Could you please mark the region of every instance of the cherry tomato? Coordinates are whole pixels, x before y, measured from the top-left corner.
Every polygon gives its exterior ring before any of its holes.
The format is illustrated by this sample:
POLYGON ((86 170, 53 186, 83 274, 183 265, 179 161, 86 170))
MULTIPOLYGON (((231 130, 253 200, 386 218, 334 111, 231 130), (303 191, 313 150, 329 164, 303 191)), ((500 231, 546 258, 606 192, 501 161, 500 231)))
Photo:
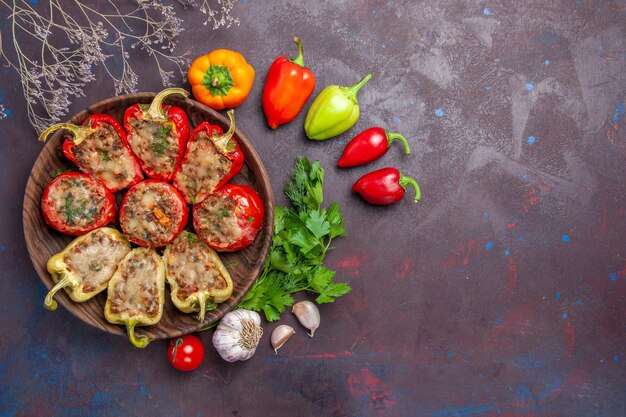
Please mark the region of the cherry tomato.
POLYGON ((203 345, 199 339, 192 335, 187 335, 170 340, 171 342, 168 348, 168 358, 171 365, 177 369, 183 371, 190 371, 197 368, 202 363, 205 353, 203 345))

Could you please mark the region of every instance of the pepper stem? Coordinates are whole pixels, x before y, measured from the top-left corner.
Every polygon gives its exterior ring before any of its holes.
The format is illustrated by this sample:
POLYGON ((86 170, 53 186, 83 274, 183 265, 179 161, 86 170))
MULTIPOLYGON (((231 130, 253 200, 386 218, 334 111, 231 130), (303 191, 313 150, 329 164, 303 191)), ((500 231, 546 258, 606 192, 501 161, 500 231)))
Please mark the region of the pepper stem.
POLYGON ((304 62, 303 49, 301 41, 299 37, 295 36, 293 39, 296 44, 298 48, 298 55, 295 59, 289 60, 293 63, 302 67, 305 67, 304 62))
POLYGON ((166 114, 163 109, 162 105, 165 98, 171 95, 181 95, 186 98, 190 94, 185 90, 181 88, 168 88, 156 94, 156 95, 151 103, 149 108, 145 114, 152 120, 166 120, 166 114))
POLYGON ((134 330, 137 323, 135 320, 129 320, 126 324, 128 334, 130 342, 137 348, 145 348, 150 342, 149 338, 146 336, 135 337, 135 333, 134 330))
POLYGON ((40 135, 38 140, 44 142, 51 133, 57 130, 64 129, 68 130, 72 136, 71 140, 77 145, 83 142, 93 131, 92 127, 84 126, 80 126, 68 123, 61 123, 52 125, 48 128, 40 135))
POLYGON ((389 148, 394 140, 398 140, 403 143, 405 154, 408 155, 410 154, 410 150, 408 142, 405 137, 398 133, 390 132, 385 131, 388 141, 389 148))
POLYGON ((417 202, 419 201, 421 197, 421 193, 420 188, 417 182, 412 178, 404 175, 400 173, 399 185, 404 189, 410 184, 414 189, 415 190, 415 194, 414 201, 417 202))
POLYGON ((49 310, 52 311, 56 310, 58 307, 57 301, 52 298, 57 292, 63 288, 68 287, 72 287, 76 284, 71 280, 71 276, 64 272, 61 276, 63 276, 54 287, 50 290, 45 298, 44 303, 44 307, 49 310))
POLYGON ((236 127, 235 119, 234 110, 232 109, 227 111, 230 121, 230 126, 227 132, 219 136, 214 136, 213 141, 215 145, 219 149, 225 154, 229 153, 228 145, 233 136, 235 132, 235 125, 236 127))
POLYGON ((373 76, 373 74, 369 73, 363 78, 363 79, 356 84, 347 88, 347 94, 353 96, 357 97, 356 96, 359 91, 373 76))
POLYGON ((206 309, 206 298, 204 293, 199 293, 198 296, 199 307, 200 309, 198 319, 201 322, 203 322, 205 317, 206 309))

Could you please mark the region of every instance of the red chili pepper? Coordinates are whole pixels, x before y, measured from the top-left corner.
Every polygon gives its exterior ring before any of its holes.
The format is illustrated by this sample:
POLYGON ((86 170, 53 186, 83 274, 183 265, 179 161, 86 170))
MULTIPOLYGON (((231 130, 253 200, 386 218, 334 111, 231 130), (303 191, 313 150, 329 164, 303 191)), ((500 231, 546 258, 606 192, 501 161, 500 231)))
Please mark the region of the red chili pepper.
POLYGON ((407 185, 412 185, 415 190, 415 196, 414 201, 417 202, 421 199, 421 194, 419 186, 415 180, 400 173, 398 169, 394 168, 384 168, 366 174, 357 180, 352 187, 352 190, 360 194, 363 199, 372 204, 379 205, 389 205, 400 201, 405 195, 407 185))
POLYGON ((84 119, 80 126, 68 123, 55 124, 47 129, 40 135, 39 140, 44 141, 51 132, 61 129, 67 129, 72 135, 65 139, 62 147, 64 155, 82 171, 89 174, 102 181, 111 192, 116 192, 124 188, 130 187, 138 183, 144 178, 140 165, 134 156, 127 140, 126 133, 120 124, 110 116, 105 114, 92 114, 84 119), (104 132, 105 125, 111 125, 117 137, 112 141, 103 139, 98 136, 98 132, 104 132), (86 139, 90 139, 85 150, 86 154, 84 158, 77 158, 76 152, 79 146, 84 143, 86 139), (132 171, 128 173, 124 166, 128 164, 132 165, 132 171), (116 170, 126 173, 118 176, 116 170), (99 144, 91 141, 101 140, 99 144))
POLYGON ((64 172, 58 176, 46 186, 43 193, 41 206, 44 219, 49 226, 62 233, 75 236, 82 235, 115 221, 116 206, 113 194, 106 188, 104 184, 88 174, 76 172, 64 172))
POLYGON ((263 93, 263 106, 269 127, 274 129, 293 120, 297 116, 312 93, 314 89, 316 81, 315 77, 311 70, 305 67, 301 41, 298 36, 293 38, 298 47, 298 55, 295 59, 291 60, 283 56, 278 57, 272 64, 269 69, 263 93))
POLYGON ((236 184, 227 184, 201 203, 193 206, 193 225, 198 235, 203 241, 216 250, 228 252, 240 250, 253 243, 263 223, 264 211, 263 201, 256 191, 250 187, 236 184), (238 233, 225 233, 225 229, 231 225, 229 221, 233 216, 237 218, 238 233))
POLYGON ((204 122, 197 126, 191 134, 187 146, 187 150, 181 164, 177 169, 174 175, 174 185, 182 194, 188 204, 196 204, 201 202, 210 194, 224 185, 242 169, 244 162, 244 155, 234 135, 235 131, 235 121, 234 112, 231 108, 228 113, 230 120, 230 128, 225 134, 220 126, 204 122), (197 176, 198 168, 206 169, 204 159, 205 153, 212 151, 198 141, 198 135, 202 132, 206 133, 216 150, 227 158, 231 163, 229 170, 224 174, 218 173, 221 177, 219 181, 209 189, 197 184, 203 180, 197 176))
POLYGON ((157 93, 150 105, 140 104, 134 104, 125 111, 124 118, 124 126, 128 134, 128 141, 145 174, 150 178, 162 180, 168 182, 172 180, 175 171, 181 163, 185 152, 190 130, 189 120, 184 110, 179 107, 162 104, 164 99, 170 95, 177 94, 187 97, 189 92, 180 88, 170 88, 157 93), (150 123, 154 126, 146 127, 142 122, 150 123), (143 136, 139 131, 143 126, 143 136))
POLYGON ((367 164, 376 160, 383 156, 388 150, 394 140, 399 140, 404 145, 405 154, 410 155, 410 150, 409 145, 406 139, 401 134, 397 133, 388 132, 379 127, 372 127, 355 136, 347 145, 337 164, 340 167, 352 167, 367 164))

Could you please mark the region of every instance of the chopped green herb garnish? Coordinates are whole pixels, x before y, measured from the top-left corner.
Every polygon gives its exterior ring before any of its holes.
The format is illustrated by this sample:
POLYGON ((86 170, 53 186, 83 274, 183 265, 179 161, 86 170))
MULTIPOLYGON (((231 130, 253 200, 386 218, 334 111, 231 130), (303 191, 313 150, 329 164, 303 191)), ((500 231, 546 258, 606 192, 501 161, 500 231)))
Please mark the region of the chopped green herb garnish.
POLYGON ((51 174, 51 176, 53 179, 56 178, 62 174, 62 173, 66 172, 70 172, 73 170, 69 168, 65 169, 62 169, 60 168, 56 170, 51 174))
POLYGON ((103 269, 102 268, 101 266, 97 266, 94 268, 95 272, 99 272, 103 269))
POLYGON ((169 135, 172 130, 172 126, 168 124, 163 124, 157 129, 154 134, 155 138, 160 140, 160 142, 152 142, 149 146, 154 152, 160 154, 164 154, 168 146, 168 139, 167 141, 169 135))
POLYGON ((111 161, 111 159, 109 155, 108 151, 99 151, 99 154, 102 161, 105 162, 111 161))
POLYGON ((223 209, 221 213, 221 216, 224 217, 228 217, 229 215, 229 211, 227 209, 223 209))
POLYGON ((255 219, 253 216, 249 216, 248 219, 249 223, 253 223, 255 219))
POLYGON ((192 244, 196 243, 198 240, 197 236, 189 232, 187 234, 187 238, 189 243, 192 244))

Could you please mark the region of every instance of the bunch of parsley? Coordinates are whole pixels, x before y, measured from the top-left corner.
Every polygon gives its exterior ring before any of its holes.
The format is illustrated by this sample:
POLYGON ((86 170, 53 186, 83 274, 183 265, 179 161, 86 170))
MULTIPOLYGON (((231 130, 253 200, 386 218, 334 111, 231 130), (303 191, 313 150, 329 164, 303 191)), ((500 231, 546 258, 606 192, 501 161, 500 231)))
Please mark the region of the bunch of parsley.
POLYGON ((328 209, 322 208, 324 172, 318 161, 311 163, 306 157, 298 157, 292 177, 285 185, 285 193, 291 201, 293 208, 275 206, 274 237, 269 255, 259 278, 238 307, 258 311, 263 311, 268 322, 278 320, 282 312, 295 302, 291 294, 302 291, 318 294, 315 302, 323 303, 333 302, 336 298, 350 291, 351 287, 347 284, 334 282, 335 272, 324 265, 324 259, 333 239, 347 234, 339 205, 335 202, 328 209))

